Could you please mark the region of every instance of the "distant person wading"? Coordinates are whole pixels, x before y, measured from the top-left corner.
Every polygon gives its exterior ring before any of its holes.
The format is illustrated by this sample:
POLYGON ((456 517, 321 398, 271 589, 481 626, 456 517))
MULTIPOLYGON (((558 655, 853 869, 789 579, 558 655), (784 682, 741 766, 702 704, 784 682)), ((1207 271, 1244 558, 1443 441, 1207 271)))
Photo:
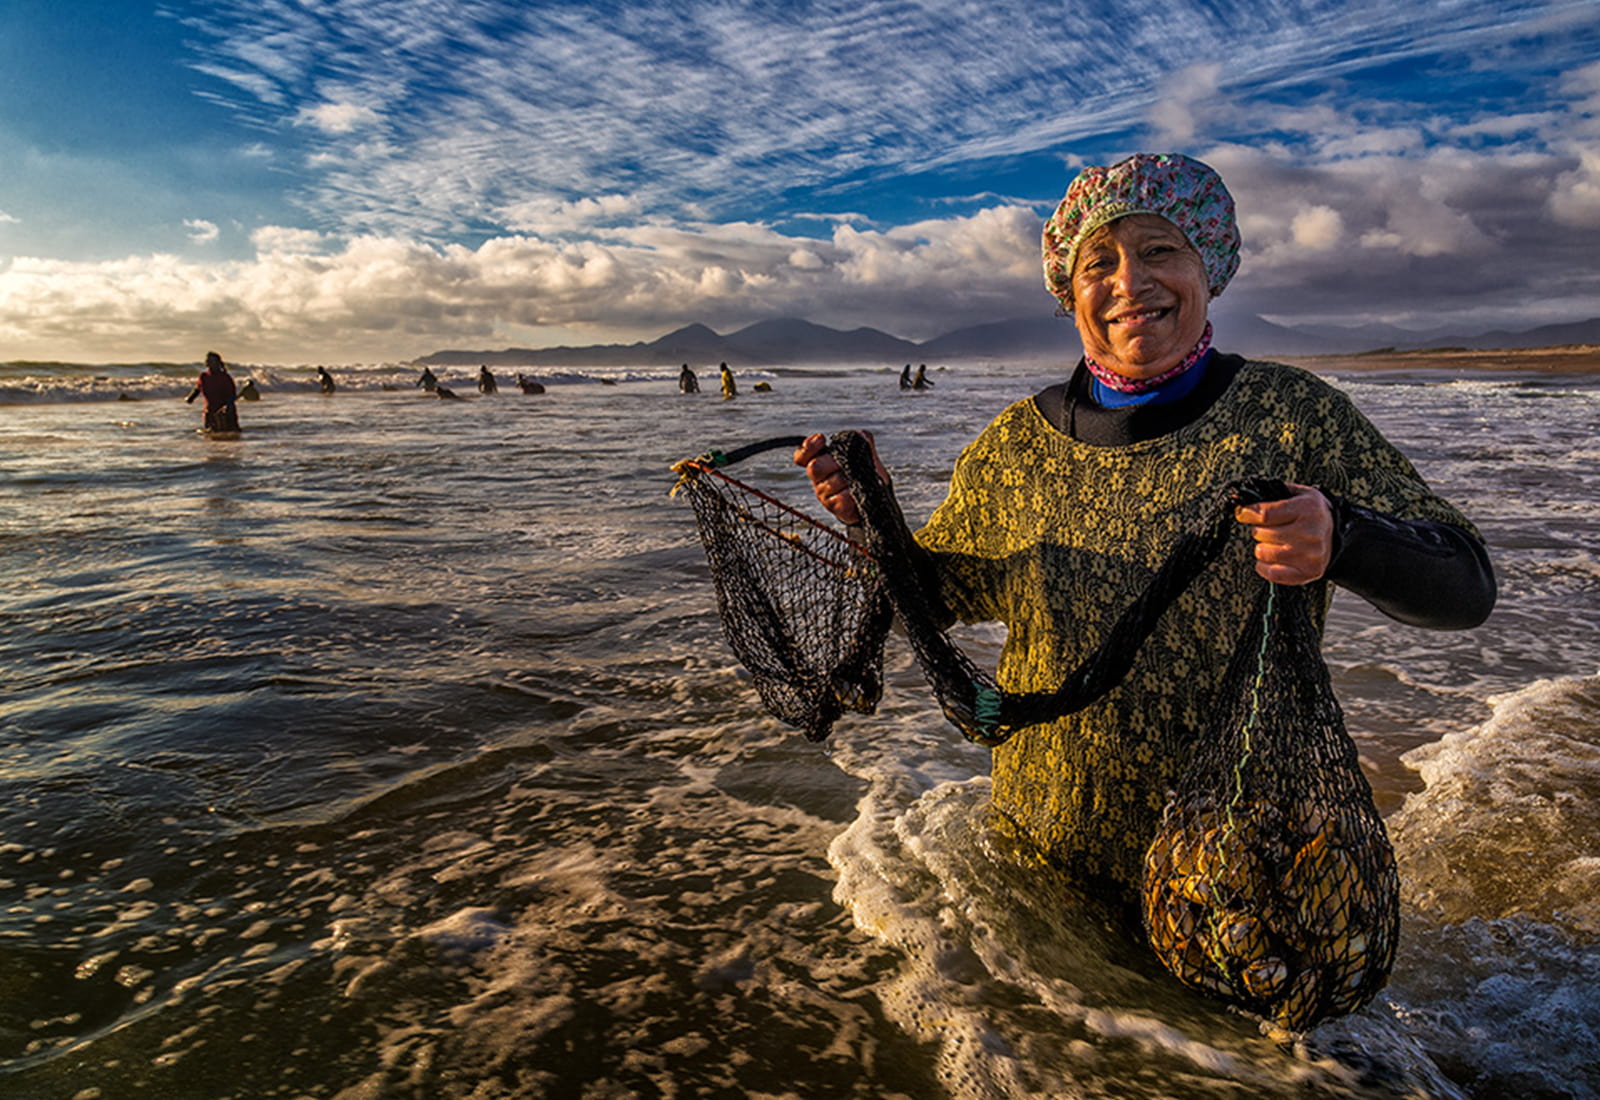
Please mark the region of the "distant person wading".
POLYGON ((192 403, 196 397, 204 396, 204 429, 209 432, 239 432, 236 405, 238 395, 234 382, 218 353, 213 351, 206 354, 206 370, 200 375, 194 388, 186 399, 186 403, 192 403))

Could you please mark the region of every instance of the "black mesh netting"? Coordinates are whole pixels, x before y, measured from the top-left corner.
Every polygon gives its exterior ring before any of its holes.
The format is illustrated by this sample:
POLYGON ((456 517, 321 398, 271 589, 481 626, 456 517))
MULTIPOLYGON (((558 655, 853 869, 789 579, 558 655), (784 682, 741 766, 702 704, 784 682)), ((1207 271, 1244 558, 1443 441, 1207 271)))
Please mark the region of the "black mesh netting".
POLYGON ((1268 585, 1229 665, 1211 721, 1147 852, 1142 902, 1146 931, 1159 958, 1181 980, 1261 1014, 1283 1032, 1298 1032, 1364 1005, 1386 982, 1394 957, 1398 926, 1398 878, 1394 856, 1332 689, 1305 589, 1268 585))
POLYGON ((1202 527, 1179 538, 1143 593, 1122 614, 1093 653, 1052 692, 1005 693, 949 638, 937 580, 915 542, 891 489, 877 475, 869 440, 848 430, 832 437, 828 446, 848 479, 862 519, 855 541, 722 472, 724 467, 765 452, 799 445, 799 437, 767 440, 729 452, 714 451, 676 464, 678 487, 691 501, 716 588, 725 636, 752 676, 767 707, 775 716, 820 741, 846 709, 870 714, 881 693, 882 645, 896 614, 946 717, 971 740, 999 745, 1019 729, 1084 709, 1120 684, 1163 612, 1219 554, 1234 531, 1233 511, 1238 504, 1287 496, 1283 483, 1260 477, 1227 486, 1202 527))
POLYGON ((680 488, 694 509, 718 598, 720 616, 729 645, 750 673, 767 711, 813 740, 822 740, 846 709, 871 714, 881 696, 883 644, 894 614, 872 563, 842 535, 778 501, 720 473, 718 467, 764 451, 798 445, 799 439, 778 439, 724 454, 716 452, 677 464, 680 488))
POLYGON ((975 741, 995 746, 1020 729, 1081 710, 1119 685, 1161 616, 1234 536, 1234 508, 1241 504, 1287 496, 1282 481, 1255 477, 1226 486, 1201 528, 1179 537, 1143 592, 1114 623, 1097 649, 1052 692, 1005 692, 950 639, 936 580, 913 538, 892 488, 878 477, 870 442, 858 432, 839 432, 828 445, 842 468, 862 516, 855 541, 721 471, 761 452, 798 446, 799 436, 750 443, 734 452, 710 451, 672 466, 694 511, 729 645, 748 669, 771 714, 820 741, 845 710, 873 711, 882 685, 883 641, 896 615, 949 722, 975 741))
MULTIPOLYGON (((1143 911, 1150 942, 1163 963, 1181 980, 1260 1014, 1288 1033, 1366 1004, 1388 978, 1398 929, 1398 884, 1394 857, 1333 693, 1305 590, 1262 584, 1264 594, 1227 670, 1208 729, 1147 853, 1143 911)), ((883 643, 896 614, 949 721, 974 741, 996 745, 1022 728, 1081 710, 1118 686, 1162 614, 1236 535, 1235 506, 1287 496, 1287 487, 1271 478, 1249 479, 1226 487, 1205 523, 1176 541, 1167 559, 1087 660, 1050 693, 1005 693, 948 637, 936 576, 916 546, 890 488, 877 477, 869 442, 856 432, 841 432, 829 441, 863 516, 855 541, 721 472, 722 467, 763 451, 799 445, 800 439, 769 440, 726 454, 712 452, 674 467, 694 508, 716 589, 725 634, 772 715, 820 741, 846 709, 871 713, 880 696, 883 643)))

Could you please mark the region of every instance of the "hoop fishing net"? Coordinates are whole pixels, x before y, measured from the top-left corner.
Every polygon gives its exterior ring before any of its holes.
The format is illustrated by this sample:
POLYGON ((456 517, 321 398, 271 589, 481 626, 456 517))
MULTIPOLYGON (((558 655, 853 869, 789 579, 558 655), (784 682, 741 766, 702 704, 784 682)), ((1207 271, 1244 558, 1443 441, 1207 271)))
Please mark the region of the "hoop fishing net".
POLYGON ((844 712, 872 713, 882 693, 883 644, 894 614, 873 563, 836 530, 721 472, 721 468, 765 451, 799 446, 800 438, 779 438, 725 453, 713 451, 673 466, 680 479, 675 492, 683 493, 693 507, 718 598, 719 613, 729 645, 749 672, 767 711, 813 740, 823 740, 844 712))
MULTIPOLYGON (((1398 882, 1394 856, 1335 699, 1305 590, 1267 584, 1218 692, 1214 718, 1148 849, 1142 902, 1148 942, 1178 979, 1266 1017, 1282 1035, 1365 1005, 1387 981, 1398 929, 1398 882)), ((823 740, 846 709, 870 714, 881 695, 883 644, 896 615, 947 718, 971 740, 994 746, 1021 729, 1084 709, 1119 685, 1163 613, 1235 536, 1237 505, 1284 498, 1290 491, 1275 479, 1249 478, 1225 487, 1205 522, 1178 539, 1142 594, 1124 611, 1095 651, 1052 692, 1005 693, 949 638, 936 575, 914 541, 890 487, 877 476, 870 443, 856 432, 841 432, 829 441, 863 517, 855 541, 723 473, 723 467, 762 451, 799 446, 798 437, 764 441, 727 454, 711 452, 673 467, 695 511, 729 644, 749 670, 768 711, 815 740, 823 740)))
POLYGON ((855 541, 723 472, 725 467, 766 451, 799 446, 799 437, 766 440, 729 452, 714 451, 677 463, 678 487, 691 501, 716 589, 725 634, 774 715, 820 741, 846 709, 870 713, 881 693, 882 644, 896 614, 946 717, 972 741, 999 745, 1019 729, 1086 708, 1121 683, 1163 612, 1220 553, 1233 532, 1236 505, 1288 495, 1281 482, 1258 478, 1230 485, 1219 497, 1206 524, 1179 539, 1140 597, 1120 616, 1098 648, 1052 692, 1006 693, 950 639, 937 581, 912 535, 890 487, 878 477, 869 440, 848 430, 832 436, 828 447, 848 479, 862 519, 855 541))
POLYGON ((1332 688, 1305 589, 1267 585, 1225 675, 1212 720, 1147 852, 1142 903, 1146 932, 1159 958, 1181 980, 1264 1016, 1279 1039, 1365 1005, 1387 981, 1397 947, 1399 882, 1393 852, 1332 688))

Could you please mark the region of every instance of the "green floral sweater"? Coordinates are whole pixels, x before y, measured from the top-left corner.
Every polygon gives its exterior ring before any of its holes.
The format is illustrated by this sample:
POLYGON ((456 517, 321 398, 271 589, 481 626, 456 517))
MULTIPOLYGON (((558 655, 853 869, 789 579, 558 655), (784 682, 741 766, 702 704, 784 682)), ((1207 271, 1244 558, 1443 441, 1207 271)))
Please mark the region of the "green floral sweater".
MULTIPOLYGON (((1199 419, 1165 436, 1125 446, 1098 447, 1076 441, 1048 423, 1031 398, 1009 406, 963 451, 947 498, 916 537, 937 561, 944 600, 962 622, 1001 621, 1008 629, 997 678, 1008 691, 1051 690, 1092 651, 1120 612, 1138 596, 1179 535, 1196 528, 1214 508, 1222 485, 1244 476, 1266 475, 1311 485, 1392 516, 1470 526, 1459 512, 1431 492, 1412 466, 1338 390, 1297 367, 1246 361, 1228 390, 1199 419)), ((1238 538, 1165 615, 1122 685, 1094 706, 1050 724, 1027 728, 993 751, 993 804, 1053 862, 1075 873, 1138 889, 1143 854, 1205 716, 1259 588, 1247 531, 1240 526, 1238 538)), ((1312 603, 1323 614, 1331 592, 1319 581, 1312 603)))

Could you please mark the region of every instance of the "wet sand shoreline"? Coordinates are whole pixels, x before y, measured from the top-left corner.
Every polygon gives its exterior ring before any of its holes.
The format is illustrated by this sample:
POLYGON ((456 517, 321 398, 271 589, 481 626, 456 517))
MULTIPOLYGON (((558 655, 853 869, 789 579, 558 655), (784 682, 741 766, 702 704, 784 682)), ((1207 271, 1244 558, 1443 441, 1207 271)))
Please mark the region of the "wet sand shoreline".
POLYGON ((1499 371, 1580 374, 1600 373, 1600 345, 1568 345, 1525 349, 1477 349, 1457 348, 1404 351, 1387 350, 1348 355, 1293 356, 1284 359, 1314 370, 1362 371, 1439 370, 1462 374, 1499 371))

